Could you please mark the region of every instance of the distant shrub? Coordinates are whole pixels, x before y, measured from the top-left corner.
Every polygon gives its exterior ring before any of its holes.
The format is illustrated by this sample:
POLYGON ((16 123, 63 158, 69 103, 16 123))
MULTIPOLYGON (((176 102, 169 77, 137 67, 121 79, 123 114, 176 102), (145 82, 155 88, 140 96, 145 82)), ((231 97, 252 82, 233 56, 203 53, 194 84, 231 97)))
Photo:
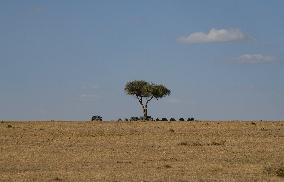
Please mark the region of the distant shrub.
POLYGON ((179 121, 185 121, 184 118, 179 118, 179 121))
POLYGON ((147 119, 143 116, 139 116, 141 117, 138 117, 138 120, 142 121, 147 119))
POLYGON ((142 118, 141 116, 139 120, 149 121, 153 121, 154 120, 151 116, 147 116, 147 117, 142 116, 142 118))
POLYGON ((168 119, 166 118, 162 118, 161 121, 168 121, 168 119))
POLYGON ((7 125, 7 128, 12 128, 12 125, 7 125))
POLYGON ((175 118, 170 118, 170 121, 176 121, 175 118))
POLYGON ((187 121, 192 121, 196 120, 192 117, 190 118, 188 118, 187 121))
POLYGON ((128 120, 133 121, 138 121, 139 119, 139 117, 132 117, 128 120))
POLYGON ((129 121, 128 118, 123 119, 126 121, 129 121))
POLYGON ((116 121, 122 121, 122 119, 120 118, 116 121))
POLYGON ((156 118, 156 121, 160 121, 160 119, 158 118, 156 118))
POLYGON ((102 117, 97 115, 93 116, 92 115, 91 121, 102 121, 102 117))

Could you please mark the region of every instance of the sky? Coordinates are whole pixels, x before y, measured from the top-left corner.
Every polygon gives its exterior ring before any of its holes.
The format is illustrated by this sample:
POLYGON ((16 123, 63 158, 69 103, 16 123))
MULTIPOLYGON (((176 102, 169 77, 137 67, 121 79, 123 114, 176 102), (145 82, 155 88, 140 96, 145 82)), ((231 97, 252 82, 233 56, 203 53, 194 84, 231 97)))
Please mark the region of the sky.
POLYGON ((92 115, 101 115, 106 121, 142 115, 142 111, 136 98, 125 94, 124 87, 128 81, 141 80, 165 85, 173 93, 169 96, 149 103, 149 115, 155 117, 193 117, 197 119, 214 120, 284 120, 284 67, 283 63, 284 53, 284 20, 284 0, 215 0, 146 0, 140 1, 136 0, 87 0, 83 1, 67 0, 58 1, 28 0, 0 0, 0 120, 89 120, 92 115))

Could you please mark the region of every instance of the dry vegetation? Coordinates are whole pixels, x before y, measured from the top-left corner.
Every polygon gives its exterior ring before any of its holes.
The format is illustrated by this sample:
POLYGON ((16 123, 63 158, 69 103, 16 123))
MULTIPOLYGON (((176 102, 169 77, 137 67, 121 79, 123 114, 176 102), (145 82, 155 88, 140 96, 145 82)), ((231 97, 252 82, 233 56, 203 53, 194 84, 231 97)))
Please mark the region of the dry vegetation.
POLYGON ((0 122, 0 181, 138 181, 171 181, 175 182, 198 181, 284 181, 284 122, 207 122, 202 122, 0 122))

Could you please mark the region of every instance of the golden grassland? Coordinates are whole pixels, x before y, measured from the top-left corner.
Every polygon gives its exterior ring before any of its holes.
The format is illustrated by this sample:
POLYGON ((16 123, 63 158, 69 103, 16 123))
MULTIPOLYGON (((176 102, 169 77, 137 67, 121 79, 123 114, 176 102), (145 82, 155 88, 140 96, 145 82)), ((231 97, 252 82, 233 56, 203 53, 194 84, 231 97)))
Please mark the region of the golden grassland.
POLYGON ((171 182, 208 181, 284 181, 284 122, 278 121, 248 122, 209 121, 179 122, 80 122, 0 122, 0 181, 135 181, 167 181, 171 182))

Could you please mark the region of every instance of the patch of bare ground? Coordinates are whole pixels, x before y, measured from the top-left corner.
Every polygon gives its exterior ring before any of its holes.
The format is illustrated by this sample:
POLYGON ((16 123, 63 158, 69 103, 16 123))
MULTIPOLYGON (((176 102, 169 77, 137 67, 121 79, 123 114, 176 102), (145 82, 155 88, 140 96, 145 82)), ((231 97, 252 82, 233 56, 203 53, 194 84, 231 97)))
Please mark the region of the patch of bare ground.
POLYGON ((194 181, 284 181, 283 173, 284 153, 284 122, 269 121, 257 122, 211 122, 207 121, 191 122, 55 122, 12 122, 2 121, 0 125, 0 181, 140 181, 175 181, 179 182, 194 181))

